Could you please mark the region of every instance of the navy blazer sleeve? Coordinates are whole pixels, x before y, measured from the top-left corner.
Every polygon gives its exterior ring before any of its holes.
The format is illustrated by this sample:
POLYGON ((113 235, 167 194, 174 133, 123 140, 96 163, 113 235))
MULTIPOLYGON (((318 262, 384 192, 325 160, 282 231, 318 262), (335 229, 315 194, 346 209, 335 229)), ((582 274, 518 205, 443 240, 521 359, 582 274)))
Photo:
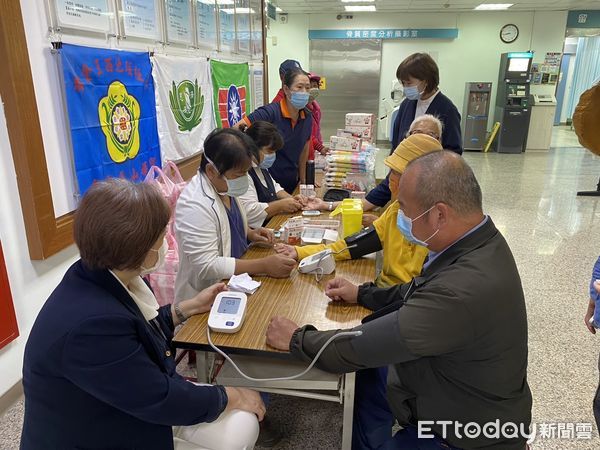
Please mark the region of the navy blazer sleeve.
POLYGON ((227 403, 227 396, 223 387, 215 386, 199 386, 187 381, 178 375, 170 376, 162 371, 149 355, 139 339, 136 321, 129 317, 117 315, 93 316, 74 326, 65 339, 61 363, 65 377, 85 392, 108 404, 141 420, 162 425, 174 426, 179 425, 190 425, 215 420, 225 408, 227 403))
POLYGON ((368 201, 374 205, 381 207, 385 206, 389 202, 391 198, 391 192, 389 188, 389 172, 386 178, 367 194, 366 199, 368 201))
POLYGON ((449 99, 444 112, 438 116, 443 121, 444 127, 442 135, 442 145, 444 149, 453 151, 459 154, 463 153, 462 144, 461 121, 460 114, 454 104, 449 99))

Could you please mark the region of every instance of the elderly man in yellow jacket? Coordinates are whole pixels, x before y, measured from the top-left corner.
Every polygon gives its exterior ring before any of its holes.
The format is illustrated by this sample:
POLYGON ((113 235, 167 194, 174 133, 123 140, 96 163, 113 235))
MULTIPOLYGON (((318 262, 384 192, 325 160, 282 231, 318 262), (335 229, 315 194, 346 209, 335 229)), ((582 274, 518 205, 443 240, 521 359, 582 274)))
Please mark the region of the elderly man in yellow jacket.
POLYGON ((427 134, 414 134, 409 136, 401 142, 392 154, 385 159, 385 163, 390 169, 389 183, 392 194, 394 200, 372 226, 353 235, 329 245, 314 245, 298 247, 283 244, 279 244, 275 247, 276 251, 298 260, 328 248, 337 253, 334 257, 338 260, 356 259, 373 252, 383 250, 383 264, 382 269, 376 280, 376 284, 380 287, 406 283, 421 272, 424 260, 428 252, 426 247, 416 245, 407 241, 397 227, 398 201, 396 200, 400 176, 410 161, 426 153, 443 150, 439 141, 427 134))

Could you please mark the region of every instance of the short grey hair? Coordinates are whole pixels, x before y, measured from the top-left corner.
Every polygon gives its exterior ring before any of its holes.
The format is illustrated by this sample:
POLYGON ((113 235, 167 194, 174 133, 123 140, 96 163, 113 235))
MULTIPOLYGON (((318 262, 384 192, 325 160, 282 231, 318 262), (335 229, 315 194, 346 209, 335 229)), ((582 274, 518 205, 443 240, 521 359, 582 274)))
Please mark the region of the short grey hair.
POLYGON ((471 168, 461 156, 451 151, 443 150, 423 155, 415 159, 408 164, 405 173, 416 169, 416 198, 422 208, 427 209, 439 202, 445 203, 459 214, 466 215, 482 212, 482 194, 480 186, 471 168))
POLYGON ((441 140, 443 132, 443 124, 441 120, 437 117, 431 114, 424 114, 414 119, 409 128, 407 135, 414 129, 419 125, 425 122, 432 126, 438 131, 438 135, 441 140))

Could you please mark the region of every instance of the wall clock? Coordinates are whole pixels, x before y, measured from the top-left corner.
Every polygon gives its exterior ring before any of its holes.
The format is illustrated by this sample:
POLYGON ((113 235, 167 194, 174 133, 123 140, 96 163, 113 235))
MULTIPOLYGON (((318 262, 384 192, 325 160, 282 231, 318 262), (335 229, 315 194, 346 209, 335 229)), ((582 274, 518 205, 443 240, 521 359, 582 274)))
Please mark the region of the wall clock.
POLYGON ((519 34, 519 30, 517 26, 513 24, 507 24, 502 27, 500 31, 500 39, 505 43, 512 43, 518 38, 519 34))

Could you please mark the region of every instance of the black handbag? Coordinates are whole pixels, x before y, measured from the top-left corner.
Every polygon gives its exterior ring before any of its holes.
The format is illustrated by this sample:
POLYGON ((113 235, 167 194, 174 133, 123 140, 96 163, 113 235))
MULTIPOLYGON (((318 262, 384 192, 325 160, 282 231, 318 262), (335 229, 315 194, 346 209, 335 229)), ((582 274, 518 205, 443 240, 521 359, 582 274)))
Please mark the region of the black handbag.
POLYGON ((346 198, 350 198, 352 192, 346 189, 332 188, 327 190, 322 199, 327 202, 327 201, 332 202, 340 201, 346 198))

